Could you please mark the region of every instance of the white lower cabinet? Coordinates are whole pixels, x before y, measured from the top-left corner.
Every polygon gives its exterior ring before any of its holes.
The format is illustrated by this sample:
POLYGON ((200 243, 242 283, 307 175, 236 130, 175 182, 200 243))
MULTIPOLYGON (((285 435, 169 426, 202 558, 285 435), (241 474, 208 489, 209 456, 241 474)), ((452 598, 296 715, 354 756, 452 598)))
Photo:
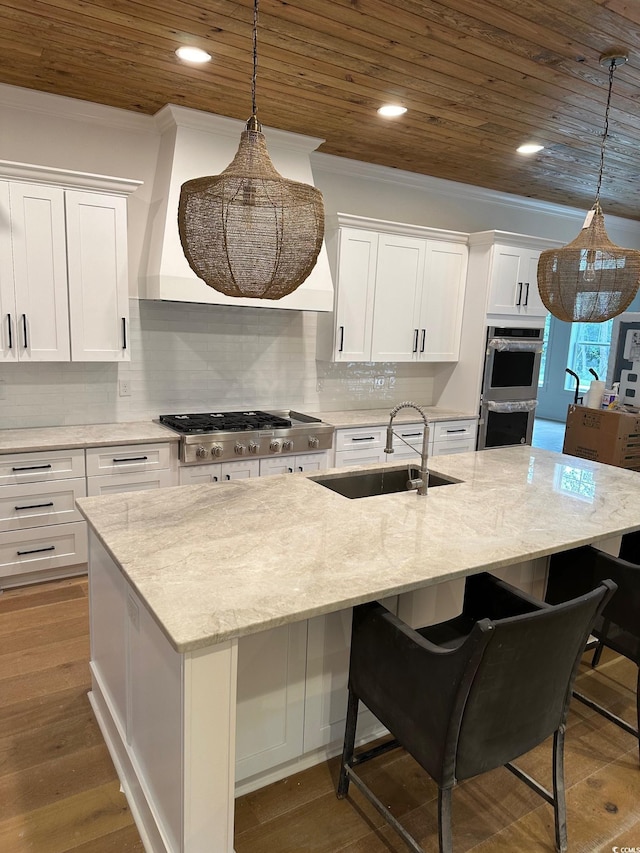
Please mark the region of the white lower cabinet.
POLYGON ((87 481, 87 494, 91 496, 106 495, 167 487, 177 484, 177 448, 175 444, 165 443, 155 444, 119 445, 91 448, 86 449, 87 481))
POLYGON ((256 459, 243 459, 237 461, 199 465, 182 465, 179 469, 179 485, 192 485, 206 483, 226 482, 232 480, 259 477, 260 473, 260 462, 256 459))
POLYGON ((57 451, 38 451, 0 455, 0 556, 0 588, 21 585, 45 578, 50 579, 83 571, 87 561, 86 524, 75 506, 75 499, 86 495, 85 462, 84 449, 57 451))
MULTIPOLYGON (((342 743, 344 737, 347 705, 347 689, 349 666, 352 608, 308 620, 307 666, 304 727, 304 752, 342 743)), ((358 727, 358 742, 366 742, 382 735, 386 731, 380 723, 364 706, 360 705, 358 727)))
POLYGON ((302 755, 305 705, 305 678, 307 643, 307 621, 287 625, 254 635, 240 638, 238 645, 236 780, 241 781, 302 755))
POLYGON ((329 466, 328 460, 329 456, 329 451, 291 456, 268 457, 260 460, 260 476, 265 476, 279 474, 326 470, 329 466))
POLYGON ((151 444, 106 446, 101 448, 76 449, 0 454, 0 588, 15 586, 82 573, 87 569, 87 534, 86 523, 75 505, 78 498, 158 488, 177 484, 177 445, 168 441, 151 444))

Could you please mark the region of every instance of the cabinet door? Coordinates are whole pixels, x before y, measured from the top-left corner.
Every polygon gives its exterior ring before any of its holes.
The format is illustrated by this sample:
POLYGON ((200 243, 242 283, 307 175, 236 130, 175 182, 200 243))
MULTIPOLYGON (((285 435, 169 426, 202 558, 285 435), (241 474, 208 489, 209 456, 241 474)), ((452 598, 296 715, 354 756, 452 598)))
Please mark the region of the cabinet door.
POLYGON ((10 207, 16 305, 16 327, 14 331, 14 340, 20 361, 70 361, 65 223, 64 212, 64 194, 62 188, 16 183, 10 183, 10 207))
POLYGON ((260 461, 255 458, 250 460, 242 460, 230 462, 225 462, 221 463, 221 481, 226 481, 245 478, 256 477, 260 475, 260 461))
POLYGON ((190 485, 217 482, 221 480, 221 463, 189 466, 184 465, 179 468, 179 485, 190 485))
MULTIPOLYGON (((343 741, 346 716, 352 609, 349 609, 310 619, 308 625, 306 689, 304 727, 304 752, 343 741)), ((361 702, 358 719, 358 742, 366 742, 387 733, 384 727, 361 702)))
POLYGON ((493 250, 491 281, 488 313, 498 314, 544 316, 546 311, 539 298, 537 287, 537 267, 540 251, 532 249, 496 245, 493 250))
POLYGON ((97 193, 67 191, 66 196, 66 217, 72 359, 80 361, 128 361, 130 357, 128 327, 128 271, 126 219, 126 199, 97 193))
POLYGON ((294 470, 297 472, 304 472, 326 470, 329 466, 329 452, 327 451, 322 453, 304 454, 295 457, 295 466, 294 470))
POLYGON ((420 330, 419 323, 420 301, 425 268, 426 240, 401 235, 381 234, 379 240, 371 355, 371 361, 383 361, 402 362, 415 360, 418 354, 420 330))
POLYGON ((269 457, 259 460, 259 472, 261 477, 264 476, 293 473, 295 469, 295 456, 277 456, 275 457, 269 457))
POLYGON ((546 317, 549 312, 541 300, 537 283, 537 271, 538 263, 541 252, 533 251, 528 251, 523 261, 526 265, 527 274, 525 278, 525 288, 523 300, 523 311, 527 316, 546 317))
POLYGON ((238 643, 237 708, 236 727, 236 782, 302 755, 303 745, 307 622, 299 622, 240 638, 238 643))
POLYGON ((457 361, 459 356, 467 261, 467 249, 466 245, 442 241, 428 241, 426 253, 425 275, 422 295, 419 326, 420 334, 418 353, 419 360, 432 362, 457 361))
POLYGON ((378 235, 370 231, 348 228, 342 228, 339 235, 338 278, 335 319, 336 326, 335 333, 334 356, 336 361, 371 361, 371 339, 376 278, 378 235))
POLYGON ((18 353, 16 331, 16 312, 10 222, 9 183, 4 181, 0 183, 0 361, 17 361, 18 353))

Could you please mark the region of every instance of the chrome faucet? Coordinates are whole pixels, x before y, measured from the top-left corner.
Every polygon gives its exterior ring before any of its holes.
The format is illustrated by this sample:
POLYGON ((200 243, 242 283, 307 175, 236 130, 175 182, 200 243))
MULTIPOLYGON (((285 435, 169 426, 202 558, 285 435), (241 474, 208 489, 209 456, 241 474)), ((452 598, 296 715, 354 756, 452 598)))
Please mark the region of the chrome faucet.
MULTIPOLYGON (((427 496, 428 480, 428 470, 427 466, 428 460, 429 426, 426 414, 422 408, 409 400, 398 404, 391 410, 387 433, 385 453, 390 454, 394 452, 393 445, 393 420, 397 413, 404 408, 409 408, 414 409, 419 412, 424 422, 424 428, 423 441, 421 453, 420 479, 409 479, 407 486, 408 489, 416 489, 419 495, 427 496)), ((413 447, 408 442, 404 442, 410 447, 413 447)), ((398 436, 403 442, 402 436, 398 436)))

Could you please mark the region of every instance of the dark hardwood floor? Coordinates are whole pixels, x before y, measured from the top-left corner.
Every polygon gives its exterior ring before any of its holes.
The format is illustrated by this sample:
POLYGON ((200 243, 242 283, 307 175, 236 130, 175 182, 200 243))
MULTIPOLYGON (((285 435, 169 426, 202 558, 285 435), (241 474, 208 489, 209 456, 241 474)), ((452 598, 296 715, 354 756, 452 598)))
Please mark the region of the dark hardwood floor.
MULTIPOLYGON (((88 605, 86 579, 73 579, 8 591, 0 596, 0 852, 9 853, 143 853, 143 848, 88 702, 88 605)), ((236 853, 406 853, 406 848, 355 790, 346 801, 338 801, 333 794, 338 760, 333 760, 238 799, 236 809, 236 853)), ((571 710, 566 747, 570 852, 612 851, 612 847, 640 847, 640 772, 637 740, 574 701, 571 710)), ((552 810, 504 769, 459 785, 454 794, 454 842, 456 853, 472 850, 476 853, 547 853, 553 850, 552 810)), ((407 755, 398 751, 362 768, 393 813, 400 818, 428 851, 437 851, 436 787, 407 755)), ((594 674, 585 661, 579 677, 583 691, 602 698, 633 722, 636 669, 626 660, 609 655, 594 674)), ((548 782, 550 775, 550 750, 545 743, 519 761, 524 769, 548 782)))

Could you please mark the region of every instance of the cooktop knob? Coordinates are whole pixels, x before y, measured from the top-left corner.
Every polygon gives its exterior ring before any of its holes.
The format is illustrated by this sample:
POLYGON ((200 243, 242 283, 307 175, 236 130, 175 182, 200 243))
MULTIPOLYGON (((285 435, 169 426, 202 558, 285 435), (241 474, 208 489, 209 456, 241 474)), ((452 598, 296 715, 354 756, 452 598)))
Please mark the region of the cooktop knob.
POLYGON ((269 447, 270 451, 276 453, 274 452, 279 452, 281 448, 281 442, 278 440, 272 440, 269 447))
POLYGON ((236 455, 242 455, 245 453, 246 447, 240 443, 236 443, 234 450, 236 455))
POLYGON ((293 444, 292 440, 288 439, 282 441, 282 447, 283 451, 291 451, 293 448, 293 444))
POLYGON ((248 449, 250 454, 255 454, 259 451, 259 446, 256 442, 252 441, 250 443, 249 441, 248 449))
POLYGON ((223 454, 223 450, 222 446, 218 444, 214 444, 211 448, 211 455, 215 457, 219 457, 223 454))
POLYGON ((207 452, 205 448, 202 446, 198 446, 195 452, 196 457, 199 458, 203 458, 207 456, 207 452))
POLYGON ((319 447, 319 442, 320 444, 319 438, 315 436, 311 436, 308 440, 308 444, 309 448, 314 449, 319 447))

